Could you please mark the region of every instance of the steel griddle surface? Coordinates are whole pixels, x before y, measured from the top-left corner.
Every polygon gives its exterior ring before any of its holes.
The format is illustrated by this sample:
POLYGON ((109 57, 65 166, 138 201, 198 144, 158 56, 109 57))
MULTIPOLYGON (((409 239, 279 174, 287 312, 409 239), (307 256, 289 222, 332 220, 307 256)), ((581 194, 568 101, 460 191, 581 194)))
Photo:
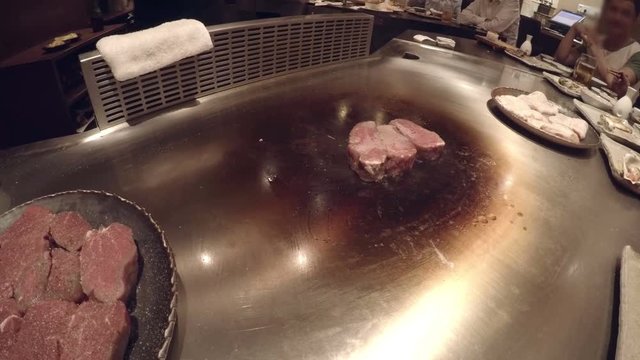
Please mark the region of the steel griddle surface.
POLYGON ((518 87, 526 91, 541 90, 552 98, 560 96, 541 78, 512 67, 394 40, 381 51, 380 58, 283 77, 215 95, 117 131, 103 138, 91 135, 40 144, 6 153, 0 159, 0 206, 6 208, 39 195, 73 188, 91 188, 113 192, 144 206, 164 230, 175 255, 180 282, 179 314, 172 352, 175 359, 370 359, 409 358, 480 359, 598 359, 606 355, 611 335, 615 264, 624 244, 639 246, 637 218, 640 214, 639 200, 613 186, 599 152, 571 153, 542 144, 493 117, 485 104, 496 86, 518 87), (394 183, 364 184, 348 168, 346 150, 347 133, 358 120, 385 122, 399 115, 438 131, 448 144, 442 158, 432 163, 418 163, 409 175, 394 183), (405 50, 419 55, 418 61, 400 59, 405 50), (497 220, 476 221, 492 213, 497 220))

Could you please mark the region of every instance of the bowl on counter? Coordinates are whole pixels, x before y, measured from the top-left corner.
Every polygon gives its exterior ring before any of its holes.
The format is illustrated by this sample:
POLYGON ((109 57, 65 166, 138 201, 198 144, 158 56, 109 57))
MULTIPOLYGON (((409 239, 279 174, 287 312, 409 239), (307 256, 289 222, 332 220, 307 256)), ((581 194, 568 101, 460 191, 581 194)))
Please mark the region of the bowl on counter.
POLYGON ((585 87, 581 89, 580 94, 581 99, 586 103, 599 109, 607 111, 610 111, 613 105, 611 102, 590 89, 585 87))

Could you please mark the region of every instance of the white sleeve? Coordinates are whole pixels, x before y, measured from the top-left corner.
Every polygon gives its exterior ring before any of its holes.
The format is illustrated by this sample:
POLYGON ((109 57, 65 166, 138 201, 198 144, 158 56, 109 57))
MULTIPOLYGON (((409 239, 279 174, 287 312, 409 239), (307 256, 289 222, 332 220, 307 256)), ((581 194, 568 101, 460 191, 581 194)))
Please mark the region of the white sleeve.
POLYGON ((479 27, 485 30, 500 33, 506 30, 510 26, 519 18, 520 14, 519 0, 503 0, 500 8, 498 12, 494 18, 485 20, 485 21, 479 24, 479 27))
POLYGON ((472 25, 476 25, 482 22, 484 19, 478 16, 477 14, 479 10, 481 0, 475 0, 464 9, 460 13, 458 17, 458 22, 461 24, 472 25))

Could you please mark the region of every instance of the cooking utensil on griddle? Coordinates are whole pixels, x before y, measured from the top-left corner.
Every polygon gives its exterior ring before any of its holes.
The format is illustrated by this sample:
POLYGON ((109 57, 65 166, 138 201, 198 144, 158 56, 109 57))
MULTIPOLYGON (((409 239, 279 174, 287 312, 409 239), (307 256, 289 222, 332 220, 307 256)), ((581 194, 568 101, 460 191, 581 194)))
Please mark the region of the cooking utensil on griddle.
POLYGON ((22 213, 27 206, 34 204, 46 207, 53 212, 70 211, 77 211, 95 228, 117 222, 127 225, 132 229, 139 256, 139 280, 126 306, 132 318, 132 327, 125 358, 134 359, 163 359, 167 357, 176 321, 177 298, 175 261, 162 231, 157 224, 144 209, 132 202, 113 194, 99 191, 83 190, 76 190, 48 195, 23 203, 0 215, 0 232, 6 230, 22 213))
MULTIPOLYGON (((498 109, 513 122, 533 134, 555 144, 574 149, 590 149, 599 147, 600 143, 600 139, 597 132, 590 126, 589 127, 585 138, 578 143, 574 143, 549 134, 532 126, 523 119, 522 119, 503 107, 499 102, 494 99, 498 96, 505 95, 520 96, 518 95, 528 94, 527 92, 517 89, 502 87, 492 90, 492 98, 490 101, 490 106, 498 109)), ((566 115, 574 117, 580 117, 577 115, 572 113, 565 109, 560 110, 566 115)))

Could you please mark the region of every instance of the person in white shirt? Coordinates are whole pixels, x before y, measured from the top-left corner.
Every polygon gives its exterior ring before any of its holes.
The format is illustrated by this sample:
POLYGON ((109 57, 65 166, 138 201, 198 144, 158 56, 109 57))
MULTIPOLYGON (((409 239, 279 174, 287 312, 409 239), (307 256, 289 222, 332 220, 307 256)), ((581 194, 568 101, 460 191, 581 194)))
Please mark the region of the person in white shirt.
POLYGON ((458 17, 459 24, 474 25, 481 29, 497 33, 507 40, 505 42, 515 46, 518 34, 520 15, 520 5, 519 0, 475 0, 467 7, 461 11, 458 17))
POLYGON ((574 66, 579 56, 585 52, 594 57, 596 61, 597 76, 606 81, 609 87, 621 96, 625 93, 628 85, 638 83, 640 70, 638 66, 637 55, 640 51, 640 44, 632 38, 633 28, 640 13, 640 0, 605 0, 603 5, 598 30, 581 23, 574 24, 561 42, 555 54, 556 60, 568 66, 574 66), (578 46, 573 41, 578 38, 583 39, 583 44, 578 46), (613 75, 609 70, 619 71, 622 75, 613 75))

